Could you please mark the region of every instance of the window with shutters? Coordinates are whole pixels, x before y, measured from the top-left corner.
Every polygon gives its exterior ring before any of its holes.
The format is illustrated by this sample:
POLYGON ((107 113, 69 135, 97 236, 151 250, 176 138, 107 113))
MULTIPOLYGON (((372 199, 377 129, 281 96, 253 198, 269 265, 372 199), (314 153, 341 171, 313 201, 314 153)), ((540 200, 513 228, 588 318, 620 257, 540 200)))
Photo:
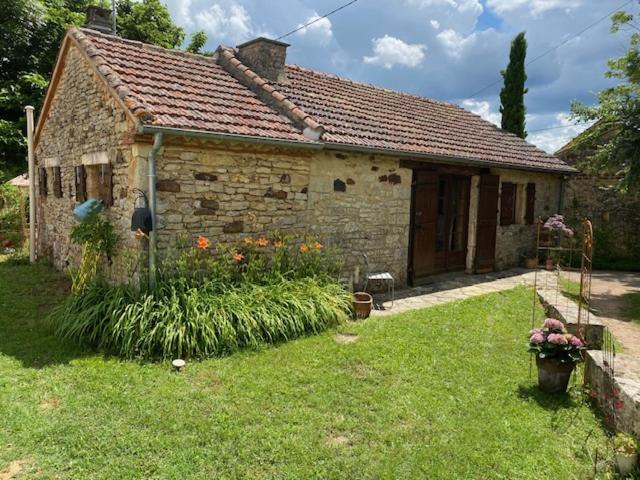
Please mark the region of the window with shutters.
POLYGON ((62 185, 61 170, 60 166, 56 166, 52 168, 53 177, 52 182, 53 190, 53 194, 55 198, 62 198, 63 195, 62 190, 62 185))
POLYGON ((42 197, 46 197, 48 192, 47 183, 47 173, 46 168, 42 167, 41 166, 38 170, 38 187, 39 195, 42 197))
POLYGON ((110 164, 100 164, 96 165, 84 165, 85 177, 85 189, 87 198, 94 198, 102 201, 104 206, 108 207, 113 205, 113 178, 112 169, 110 164))
POLYGON ((517 189, 516 185, 512 183, 504 182, 501 187, 500 208, 500 226, 507 226, 516 223, 516 199, 517 189))
POLYGON ((87 200, 86 179, 86 173, 84 165, 79 165, 75 167, 75 196, 76 202, 81 203, 87 200))
POLYGON ((526 189, 526 200, 525 223, 529 225, 534 224, 535 220, 535 207, 536 183, 528 183, 526 189))

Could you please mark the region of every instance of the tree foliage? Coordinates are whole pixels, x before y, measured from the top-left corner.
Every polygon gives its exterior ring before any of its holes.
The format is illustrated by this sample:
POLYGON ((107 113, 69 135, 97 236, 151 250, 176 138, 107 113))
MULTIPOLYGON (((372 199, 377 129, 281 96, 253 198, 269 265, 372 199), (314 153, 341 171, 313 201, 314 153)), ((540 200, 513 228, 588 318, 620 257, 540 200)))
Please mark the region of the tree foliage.
POLYGON ((203 31, 198 31, 192 34, 190 42, 186 49, 187 52, 199 54, 202 53, 202 49, 207 41, 207 34, 203 31))
POLYGON ((501 71, 504 81, 504 86, 501 90, 500 95, 501 104, 500 111, 502 115, 501 128, 508 131, 522 138, 526 138, 525 121, 526 109, 524 101, 524 96, 528 90, 525 86, 527 78, 525 70, 525 62, 527 50, 527 43, 524 32, 520 32, 513 40, 511 46, 509 63, 506 70, 501 71))
MULTIPOLYGON (((109 7, 109 0, 10 0, 2 2, 2 14, 0 18, 0 179, 10 177, 26 169, 25 161, 26 153, 24 106, 32 104, 39 112, 47 85, 53 69, 62 40, 69 25, 80 26, 84 25, 86 8, 90 5, 109 7)), ((118 0, 119 33, 122 37, 171 48, 181 46, 185 32, 173 22, 166 6, 158 0, 118 0)))
MULTIPOLYGON (((625 54, 618 58, 609 60, 606 76, 621 81, 618 85, 600 91, 597 96, 599 102, 591 107, 580 102, 573 102, 572 107, 573 119, 596 123, 575 140, 576 148, 594 151, 587 158, 583 167, 597 173, 614 173, 620 175, 620 190, 640 192, 640 177, 640 33, 636 32, 631 35, 629 46, 625 54)), ((618 12, 612 16, 612 33, 616 33, 628 26, 633 26, 633 15, 623 12, 618 12)))

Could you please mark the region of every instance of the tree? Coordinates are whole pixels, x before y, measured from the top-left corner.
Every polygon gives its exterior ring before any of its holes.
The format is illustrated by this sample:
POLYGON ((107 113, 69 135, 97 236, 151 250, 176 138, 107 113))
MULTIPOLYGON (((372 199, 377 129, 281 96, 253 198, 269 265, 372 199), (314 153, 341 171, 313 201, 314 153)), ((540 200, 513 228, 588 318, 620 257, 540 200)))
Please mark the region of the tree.
POLYGON ((173 21, 167 7, 158 0, 144 0, 140 2, 132 0, 120 0, 117 4, 117 16, 118 34, 125 38, 153 44, 168 48, 176 48, 182 45, 185 35, 184 30, 176 25, 173 21))
MULTIPOLYGON (((2 15, 0 19, 0 177, 9 177, 25 170, 26 151, 24 106, 30 104, 39 111, 47 85, 47 80, 51 75, 62 40, 69 25, 81 26, 84 22, 87 5, 110 7, 110 0, 10 0, 2 2, 2 15)), ((158 0, 119 0, 117 4, 119 33, 122 37, 171 48, 180 47, 184 38, 184 31, 173 22, 166 6, 158 0)))
MULTIPOLYGON (((631 36, 628 49, 625 54, 618 58, 609 60, 606 77, 621 80, 617 86, 601 90, 597 95, 598 103, 592 107, 580 102, 573 102, 572 107, 573 118, 583 122, 595 122, 594 125, 576 139, 576 147, 586 150, 595 150, 587 159, 583 167, 596 173, 615 173, 621 177, 619 188, 623 191, 640 192, 640 113, 640 34, 636 31, 631 36)), ((623 12, 618 12, 612 16, 612 33, 616 33, 626 26, 637 28, 633 23, 633 15, 623 12)))
POLYGON ((192 53, 197 53, 195 54, 201 53, 202 49, 207 41, 207 34, 203 31, 198 31, 192 34, 190 42, 185 51, 192 53))
POLYGON ((522 138, 526 138, 525 121, 526 109, 524 101, 524 95, 529 91, 525 86, 527 78, 525 70, 525 62, 527 50, 527 43, 524 32, 520 32, 513 40, 511 46, 509 63, 506 69, 500 72, 504 80, 504 86, 501 90, 500 95, 501 104, 500 111, 502 115, 501 128, 508 131, 522 138))

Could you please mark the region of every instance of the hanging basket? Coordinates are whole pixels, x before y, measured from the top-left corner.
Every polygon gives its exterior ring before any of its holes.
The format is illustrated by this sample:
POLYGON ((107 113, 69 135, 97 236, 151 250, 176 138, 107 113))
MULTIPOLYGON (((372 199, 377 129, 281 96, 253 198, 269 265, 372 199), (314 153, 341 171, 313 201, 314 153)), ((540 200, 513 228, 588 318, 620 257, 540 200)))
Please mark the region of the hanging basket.
POLYGON ((360 319, 364 319, 369 317, 373 306, 373 297, 369 294, 365 292, 355 292, 353 295, 353 302, 355 314, 356 318, 360 319))

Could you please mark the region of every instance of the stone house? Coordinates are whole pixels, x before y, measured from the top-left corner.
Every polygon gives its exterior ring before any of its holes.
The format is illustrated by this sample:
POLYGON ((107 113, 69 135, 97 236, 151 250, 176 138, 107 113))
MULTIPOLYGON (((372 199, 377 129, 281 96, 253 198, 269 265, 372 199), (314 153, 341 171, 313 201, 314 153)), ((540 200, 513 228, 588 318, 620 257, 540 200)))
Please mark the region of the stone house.
MULTIPOLYGON (((345 252, 347 274, 356 280, 363 267, 362 252, 369 256, 371 268, 391 271, 400 285, 425 281, 432 274, 449 271, 486 271, 518 265, 535 247, 535 218, 557 212, 563 179, 573 168, 458 106, 363 84, 285 63, 287 44, 259 37, 235 48, 219 47, 213 58, 160 48, 92 30, 68 29, 35 132, 35 151, 38 170, 38 252, 60 268, 78 261, 78 248, 69 242, 73 208, 89 197, 103 199, 108 217, 121 236, 120 251, 141 252, 148 246, 134 238, 130 228, 136 189, 156 193, 155 224, 150 247, 161 256, 180 232, 224 242, 275 230, 311 233, 345 252)), ((126 255, 119 255, 111 268, 114 278, 126 278, 126 255)))

